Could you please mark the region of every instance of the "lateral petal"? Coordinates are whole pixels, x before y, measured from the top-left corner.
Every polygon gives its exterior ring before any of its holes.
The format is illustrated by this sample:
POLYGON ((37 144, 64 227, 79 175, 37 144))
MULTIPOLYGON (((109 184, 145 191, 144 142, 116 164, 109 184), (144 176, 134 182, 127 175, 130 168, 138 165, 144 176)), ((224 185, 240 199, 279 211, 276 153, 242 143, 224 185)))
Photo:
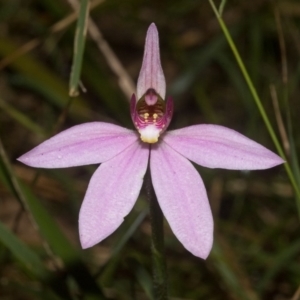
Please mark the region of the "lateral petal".
POLYGON ((92 122, 74 126, 64 131, 63 131, 42 143, 30 151, 18 158, 18 160, 27 165, 35 167, 48 168, 59 168, 76 166, 100 163, 110 159, 138 140, 138 136, 135 132, 116 125, 102 122, 92 122))
POLYGON ((213 219, 204 184, 199 174, 190 162, 165 143, 162 142, 151 149, 150 160, 151 177, 153 185, 159 204, 174 234, 187 250, 196 256, 206 259, 211 249, 213 241, 213 219))
POLYGON ((175 150, 190 160, 202 166, 210 168, 219 168, 239 170, 245 170, 266 169, 284 163, 283 159, 263 146, 233 130, 222 126, 214 125, 197 125, 167 132, 163 138, 164 141, 175 150))
POLYGON ((117 229, 123 221, 125 216, 130 212, 138 196, 142 185, 148 162, 149 150, 149 146, 137 141, 112 159, 101 164, 94 174, 91 179, 84 199, 80 210, 79 219, 79 231, 82 248, 86 248, 91 247, 104 239, 117 229))

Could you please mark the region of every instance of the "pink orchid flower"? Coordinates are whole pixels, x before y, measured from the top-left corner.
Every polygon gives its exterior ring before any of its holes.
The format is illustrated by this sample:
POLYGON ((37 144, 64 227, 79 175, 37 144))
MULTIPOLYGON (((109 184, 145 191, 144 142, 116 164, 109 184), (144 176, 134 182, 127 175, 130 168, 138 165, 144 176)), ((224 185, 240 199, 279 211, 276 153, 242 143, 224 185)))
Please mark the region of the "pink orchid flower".
POLYGON ((29 152, 21 156, 18 160, 32 167, 53 168, 60 168, 101 163, 91 179, 79 213, 79 231, 82 248, 91 247, 104 239, 117 229, 134 206, 140 192, 147 167, 149 162, 153 186, 160 206, 173 232, 186 249, 196 256, 205 259, 210 252, 213 241, 213 219, 205 187, 199 174, 190 161, 205 167, 239 170, 250 170, 271 168, 284 162, 280 157, 259 144, 233 130, 217 125, 197 125, 165 132, 171 120, 173 109, 173 101, 170 97, 165 102, 166 84, 160 61, 158 31, 153 22, 147 32, 143 62, 137 85, 137 97, 132 96, 131 105, 131 114, 133 122, 138 132, 115 125, 101 122, 95 122, 78 125, 66 130, 47 140, 29 152))

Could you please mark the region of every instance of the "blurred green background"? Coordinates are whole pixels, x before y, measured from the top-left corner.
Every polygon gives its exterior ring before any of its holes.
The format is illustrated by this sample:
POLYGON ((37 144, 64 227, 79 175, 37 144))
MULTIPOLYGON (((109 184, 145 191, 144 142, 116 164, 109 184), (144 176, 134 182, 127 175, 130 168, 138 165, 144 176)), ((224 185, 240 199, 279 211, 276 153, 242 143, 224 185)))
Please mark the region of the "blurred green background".
MULTIPOLYGON (((70 98, 68 87, 72 65, 76 18, 73 9, 80 3, 76 0, 0 0, 0 7, 0 237, 0 299, 152 299, 150 233, 147 202, 142 192, 133 210, 119 229, 99 245, 84 251, 79 246, 77 222, 79 208, 91 175, 97 166, 91 166, 56 170, 32 169, 17 162, 16 158, 57 132, 76 124, 91 121, 105 121, 131 128, 128 97, 137 79, 142 60, 145 35, 150 22, 155 22, 159 30, 162 64, 167 82, 167 94, 174 96, 175 112, 170 128, 174 129, 193 124, 212 123, 227 126, 244 134, 274 151, 275 148, 208 1, 190 0, 141 1, 93 0, 90 15, 94 22, 90 27, 86 42, 81 77, 83 90, 78 97, 70 98), (118 60, 124 68, 118 69, 118 60)), ((166 223, 166 248, 170 299, 255 299, 300 300, 300 224, 293 190, 282 165, 270 170, 245 172, 203 168, 196 165, 206 185, 215 221, 215 240, 212 252, 206 261, 194 257, 178 242, 166 223)), ((300 10, 300 1, 269 1, 265 0, 237 1, 228 0, 224 8, 223 17, 239 50, 277 135, 282 143, 298 184, 300 175, 297 154, 299 148, 300 10)))

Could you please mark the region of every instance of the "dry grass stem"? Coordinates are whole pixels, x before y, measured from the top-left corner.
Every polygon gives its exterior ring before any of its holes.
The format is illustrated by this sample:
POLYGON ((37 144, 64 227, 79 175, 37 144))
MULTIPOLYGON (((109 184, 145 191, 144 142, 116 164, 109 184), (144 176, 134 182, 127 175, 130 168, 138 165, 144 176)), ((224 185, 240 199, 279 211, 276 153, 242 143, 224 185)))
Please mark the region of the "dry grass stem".
MULTIPOLYGON (((4 69, 6 67, 12 63, 21 56, 31 51, 40 45, 44 40, 36 38, 32 40, 19 47, 19 49, 11 54, 7 56, 0 61, 0 70, 4 69)), ((53 34, 61 31, 65 29, 75 21, 76 21, 78 15, 78 11, 75 11, 63 19, 59 21, 52 26, 50 28, 49 34, 53 34)), ((90 9, 96 8, 96 7, 101 4, 106 0, 96 0, 91 3, 90 9)))
MULTIPOLYGON (((97 45, 99 49, 105 57, 108 64, 111 69, 117 77, 119 86, 128 100, 131 98, 133 91, 135 91, 135 87, 134 83, 132 79, 125 69, 120 61, 104 38, 101 32, 98 28, 94 21, 90 17, 88 28, 88 32, 91 37, 97 45)), ((79 6, 78 0, 67 0, 76 12, 79 6)))
POLYGON ((278 35, 279 44, 280 48, 281 55, 282 71, 282 80, 285 85, 288 83, 288 72, 286 54, 286 49, 283 31, 280 14, 278 9, 276 6, 274 9, 274 13, 276 24, 278 35))
POLYGON ((300 285, 291 299, 292 300, 300 300, 300 285))

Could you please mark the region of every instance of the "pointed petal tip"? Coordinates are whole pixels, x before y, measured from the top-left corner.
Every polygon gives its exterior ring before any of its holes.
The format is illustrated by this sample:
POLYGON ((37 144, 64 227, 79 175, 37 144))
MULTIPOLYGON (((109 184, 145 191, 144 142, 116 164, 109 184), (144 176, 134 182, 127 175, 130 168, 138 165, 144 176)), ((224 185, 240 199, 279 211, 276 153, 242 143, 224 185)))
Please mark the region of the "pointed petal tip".
POLYGON ((22 159, 23 156, 23 155, 15 159, 18 161, 23 163, 23 157, 22 159))
POLYGON ((207 259, 212 249, 213 245, 213 221, 210 227, 197 241, 193 240, 182 242, 183 246, 191 253, 195 256, 205 260, 207 259))
POLYGON ((91 238, 86 236, 87 235, 81 235, 80 233, 80 242, 82 249, 87 249, 92 247, 98 243, 99 242, 96 242, 92 239, 91 238))
POLYGON ((30 166, 34 166, 32 167, 36 166, 30 161, 30 155, 28 155, 28 152, 24 154, 17 158, 15 159, 18 161, 24 164, 30 166))
POLYGON ((80 242, 81 246, 82 249, 86 249, 92 247, 89 245, 90 244, 84 241, 80 238, 80 242))
MULTIPOLYGON (((81 208, 79 215, 79 238, 82 250, 83 249, 87 249, 92 247, 104 240, 107 236, 109 236, 111 232, 105 232, 103 235, 99 234, 99 231, 93 229, 93 225, 92 228, 89 223, 85 220, 81 220, 82 218, 82 210, 81 208)), ((90 216, 89 219, 92 219, 92 216, 90 216)))
POLYGON ((286 163, 286 161, 280 157, 281 156, 275 155, 277 156, 274 163, 274 167, 278 165, 286 163))
POLYGON ((264 166, 263 164, 261 168, 257 168, 260 169, 267 169, 275 167, 282 164, 286 162, 285 160, 280 157, 280 156, 273 152, 267 149, 266 150, 268 151, 268 155, 269 156, 265 157, 265 161, 264 166))
POLYGON ((85 249, 90 248, 97 244, 101 242, 104 238, 99 237, 97 233, 88 226, 89 224, 86 222, 81 220, 82 216, 82 212, 80 209, 79 218, 79 224, 78 222, 79 228, 79 238, 82 250, 83 249, 85 249))
POLYGON ((204 260, 206 260, 208 257, 212 249, 213 244, 213 240, 211 240, 211 242, 206 244, 203 248, 203 246, 196 249, 186 249, 189 251, 195 256, 200 258, 204 260))
POLYGON ((153 22, 149 25, 148 29, 148 33, 151 29, 151 31, 156 31, 157 33, 157 27, 155 23, 153 22))
MULTIPOLYGON (((155 23, 151 23, 149 27, 148 28, 146 36, 146 46, 152 48, 154 44, 159 44, 159 39, 157 25, 156 27, 155 23)), ((159 51, 158 48, 157 50, 159 51)))

